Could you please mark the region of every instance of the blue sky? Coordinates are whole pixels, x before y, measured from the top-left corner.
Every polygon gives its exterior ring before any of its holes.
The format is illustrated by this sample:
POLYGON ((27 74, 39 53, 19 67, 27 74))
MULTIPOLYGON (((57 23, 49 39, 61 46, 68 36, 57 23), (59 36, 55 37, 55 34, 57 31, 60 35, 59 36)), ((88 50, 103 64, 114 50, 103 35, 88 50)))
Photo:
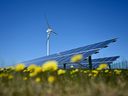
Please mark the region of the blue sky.
POLYGON ((128 59, 128 53, 127 55, 128 45, 128 0, 0 0, 0 64, 6 65, 10 65, 14 63, 39 57, 46 55, 46 30, 47 26, 44 18, 44 14, 48 14, 47 15, 49 22, 58 34, 57 36, 52 35, 51 40, 52 40, 51 45, 51 53, 54 53, 74 48, 94 43, 110 39, 115 37, 119 38, 117 42, 110 45, 108 48, 104 49, 98 54, 93 57, 100 57, 120 55, 121 56, 120 60, 128 59))

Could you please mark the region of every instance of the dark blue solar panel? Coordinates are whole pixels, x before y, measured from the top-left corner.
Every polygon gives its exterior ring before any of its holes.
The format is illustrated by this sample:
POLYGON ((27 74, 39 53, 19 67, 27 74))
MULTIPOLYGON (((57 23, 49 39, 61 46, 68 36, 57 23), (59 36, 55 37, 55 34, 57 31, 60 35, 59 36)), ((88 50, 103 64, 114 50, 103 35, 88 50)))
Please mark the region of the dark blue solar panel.
POLYGON ((112 40, 108 40, 101 42, 89 45, 86 46, 73 49, 66 51, 58 53, 62 55, 78 52, 81 51, 85 51, 95 49, 103 48, 107 46, 108 44, 116 41, 116 39, 110 39, 112 40))
MULTIPOLYGON (((92 51, 85 52, 81 52, 80 54, 84 55, 83 56, 83 59, 80 61, 82 61, 88 57, 89 56, 96 53, 98 50, 90 50, 92 51)), ((62 57, 62 59, 61 60, 57 60, 59 63, 60 64, 66 63, 70 63, 70 60, 73 55, 76 55, 74 54, 72 55, 71 55, 67 57, 62 57)), ((79 53, 78 53, 78 54, 79 54, 79 53)))
MULTIPOLYGON (((101 63, 114 61, 118 58, 120 57, 118 56, 115 56, 111 57, 107 57, 103 58, 93 59, 92 62, 93 64, 93 62, 98 63, 100 62, 101 63)), ((89 62, 86 60, 81 62, 83 63, 81 64, 85 64, 89 62)))
POLYGON ((32 60, 27 62, 22 62, 26 64, 26 66, 29 66, 31 64, 42 65, 44 62, 52 60, 56 60, 59 64, 70 63, 70 61, 71 57, 77 54, 82 54, 84 58, 86 58, 91 55, 96 53, 98 50, 90 50, 92 51, 82 52, 75 53, 64 55, 60 56, 62 55, 59 56, 47 59, 36 60, 32 60))
POLYGON ((104 63, 110 65, 108 64, 114 63, 112 62, 119 58, 119 56, 114 56, 112 57, 100 58, 96 60, 97 59, 94 59, 93 64, 93 68, 97 68, 99 65, 104 63))
MULTIPOLYGON (((98 59, 94 59, 92 60, 92 66, 93 68, 97 68, 101 64, 105 63, 105 64, 110 64, 113 63, 117 59, 119 58, 119 56, 113 56, 113 57, 98 58, 98 59)), ((82 64, 80 65, 78 63, 74 63, 74 64, 68 64, 66 68, 70 68, 71 65, 73 65, 74 66, 74 68, 80 68, 80 66, 81 66, 81 68, 90 68, 88 67, 88 63, 87 62, 83 62, 83 61, 79 63, 82 64), (82 65, 82 66, 81 65, 82 65)), ((63 68, 63 65, 61 65, 61 68, 63 68)))
MULTIPOLYGON (((99 49, 106 47, 108 44, 116 41, 116 39, 110 39, 112 40, 108 40, 101 42, 89 45, 82 47, 77 48, 70 50, 58 53, 47 56, 46 56, 39 58, 28 61, 22 62, 25 63, 27 65, 31 64, 35 64, 42 65, 42 63, 44 63, 46 61, 50 60, 54 60, 61 61, 63 63, 67 61, 69 61, 70 56, 66 56, 68 55, 75 54, 82 52, 80 53, 85 53, 89 51, 92 52, 90 51, 96 49, 94 50, 99 49)), ((95 53, 95 52, 91 54, 90 55, 91 55, 95 53)), ((89 56, 89 54, 87 55, 89 56)), ((86 57, 85 55, 84 57, 86 57)))
POLYGON ((111 68, 114 69, 128 69, 128 61, 122 61, 124 62, 115 63, 111 64, 111 68))

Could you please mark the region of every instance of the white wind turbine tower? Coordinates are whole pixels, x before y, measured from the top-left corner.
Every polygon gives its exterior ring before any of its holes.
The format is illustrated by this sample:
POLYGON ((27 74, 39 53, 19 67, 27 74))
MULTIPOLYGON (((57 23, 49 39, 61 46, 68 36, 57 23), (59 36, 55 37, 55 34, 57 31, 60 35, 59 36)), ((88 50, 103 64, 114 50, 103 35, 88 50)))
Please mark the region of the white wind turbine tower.
POLYGON ((47 25, 47 31, 46 29, 47 35, 47 42, 46 40, 47 48, 47 56, 50 55, 50 38, 52 33, 56 35, 57 35, 57 33, 53 31, 53 30, 49 24, 47 17, 45 16, 46 21, 47 25))

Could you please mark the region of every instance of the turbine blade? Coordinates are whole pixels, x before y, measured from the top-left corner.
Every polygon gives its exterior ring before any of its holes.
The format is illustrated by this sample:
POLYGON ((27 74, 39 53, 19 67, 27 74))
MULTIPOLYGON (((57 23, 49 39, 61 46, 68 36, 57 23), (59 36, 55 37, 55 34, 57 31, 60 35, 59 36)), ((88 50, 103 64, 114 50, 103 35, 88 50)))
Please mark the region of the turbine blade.
POLYGON ((55 35, 58 35, 56 32, 52 31, 55 35))
POLYGON ((46 23, 48 27, 48 28, 52 28, 51 27, 48 21, 47 15, 46 14, 44 15, 46 23))

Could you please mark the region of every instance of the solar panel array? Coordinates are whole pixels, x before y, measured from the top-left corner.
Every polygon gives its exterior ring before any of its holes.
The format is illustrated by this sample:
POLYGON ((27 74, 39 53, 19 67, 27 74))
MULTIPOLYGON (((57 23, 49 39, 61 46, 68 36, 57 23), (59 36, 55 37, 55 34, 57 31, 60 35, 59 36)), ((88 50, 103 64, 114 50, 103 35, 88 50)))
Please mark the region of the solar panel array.
POLYGON ((82 54, 84 58, 86 58, 91 55, 96 53, 97 51, 98 53, 98 49, 96 49, 92 50, 83 52, 85 51, 80 52, 82 51, 75 53, 73 53, 65 55, 59 55, 55 57, 49 58, 43 57, 39 59, 35 59, 30 61, 22 62, 25 64, 27 65, 25 66, 29 66, 31 64, 42 65, 44 62, 52 60, 56 60, 59 64, 69 63, 72 56, 74 56, 76 54, 82 54))
MULTIPOLYGON (((92 59, 92 66, 94 69, 98 67, 100 64, 105 64, 103 63, 107 64, 111 64, 112 63, 120 57, 118 56, 114 56, 112 57, 106 57, 102 58, 92 59)), ((66 66, 67 69, 71 68, 72 65, 74 68, 89 68, 87 60, 85 60, 79 63, 68 63, 66 66)), ((64 68, 62 64, 58 66, 60 67, 58 68, 64 68)))
POLYGON ((128 69, 128 61, 122 61, 124 62, 115 63, 111 64, 111 69, 128 69))
POLYGON ((104 63, 110 65, 111 64, 121 56, 114 56, 112 57, 108 57, 96 59, 93 59, 92 64, 93 62, 93 68, 96 68, 100 65, 98 64, 103 64, 104 63))
MULTIPOLYGON (((89 45, 86 46, 73 49, 62 52, 61 52, 47 56, 46 56, 39 58, 23 62, 21 62, 27 65, 25 66, 29 66, 30 64, 34 64, 41 65, 45 62, 51 60, 56 60, 59 64, 59 66, 61 66, 66 63, 70 63, 70 61, 71 57, 75 55, 76 54, 83 54, 83 58, 84 57, 81 61, 81 62, 89 56, 90 56, 97 53, 99 50, 108 46, 108 44, 112 43, 116 41, 116 37, 115 39, 112 39, 97 43, 89 45)), ((101 59, 98 60, 101 61, 101 59)), ((94 60, 95 62, 95 59, 94 60)))

